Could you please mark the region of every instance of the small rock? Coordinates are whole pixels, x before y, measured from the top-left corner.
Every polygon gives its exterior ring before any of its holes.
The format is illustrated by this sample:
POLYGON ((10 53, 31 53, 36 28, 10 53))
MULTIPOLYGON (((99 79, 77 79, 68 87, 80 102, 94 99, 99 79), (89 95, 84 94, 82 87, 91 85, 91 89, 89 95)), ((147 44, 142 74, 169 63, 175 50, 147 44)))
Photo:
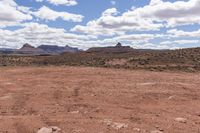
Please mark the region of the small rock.
POLYGON ((61 129, 57 127, 44 127, 40 129, 37 133, 60 133, 61 129))
POLYGON ((157 130, 153 130, 155 131, 151 131, 150 133, 162 133, 164 132, 157 130))
POLYGON ((160 131, 164 131, 164 129, 160 128, 157 124, 155 127, 160 131))
POLYGON ((76 114, 77 114, 81 111, 78 110, 76 111, 72 111, 69 113, 76 114))
POLYGON ((118 123, 114 122, 112 125, 113 128, 118 130, 122 128, 127 128, 129 126, 127 124, 123 123, 118 123))
POLYGON ((133 130, 138 132, 142 131, 138 128, 134 128, 133 130))
POLYGON ((170 100, 174 98, 175 98, 175 96, 171 96, 167 98, 169 99, 167 100, 170 100))
POLYGON ((159 131, 164 131, 164 129, 160 128, 159 131))
POLYGON ((122 128, 127 128, 128 126, 128 124, 122 123, 112 122, 112 120, 110 119, 106 119, 102 121, 104 123, 108 126, 110 126, 115 129, 118 130, 122 128))
POLYGON ((187 121, 187 119, 185 118, 178 117, 180 118, 176 118, 175 121, 182 123, 186 123, 187 121))
POLYGON ((200 112, 197 112, 196 115, 200 117, 200 112))

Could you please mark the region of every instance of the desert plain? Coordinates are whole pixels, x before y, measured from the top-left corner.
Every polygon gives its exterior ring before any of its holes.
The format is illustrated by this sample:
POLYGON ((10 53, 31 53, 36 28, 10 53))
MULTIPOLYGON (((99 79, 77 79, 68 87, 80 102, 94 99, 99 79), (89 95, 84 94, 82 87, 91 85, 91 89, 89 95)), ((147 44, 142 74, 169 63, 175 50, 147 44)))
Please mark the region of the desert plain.
POLYGON ((109 68, 61 66, 45 66, 41 67, 35 66, 13 67, 0 67, 0 133, 36 133, 40 128, 45 127, 55 126, 61 129, 61 133, 200 133, 200 73, 172 72, 155 72, 143 70, 130 70, 109 68))

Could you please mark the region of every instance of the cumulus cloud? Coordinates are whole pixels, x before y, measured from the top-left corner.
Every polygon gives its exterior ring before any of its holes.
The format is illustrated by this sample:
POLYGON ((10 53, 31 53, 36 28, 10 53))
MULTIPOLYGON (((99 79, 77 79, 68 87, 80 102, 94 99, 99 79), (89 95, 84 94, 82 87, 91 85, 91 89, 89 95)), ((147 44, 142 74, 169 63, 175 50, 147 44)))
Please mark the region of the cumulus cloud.
POLYGON ((196 44, 200 43, 200 40, 175 40, 173 41, 166 41, 159 43, 162 44, 166 45, 169 44, 196 44))
POLYGON ((81 22, 84 17, 82 15, 69 13, 67 12, 58 12, 51 9, 45 6, 41 7, 38 11, 31 13, 37 17, 41 18, 39 19, 50 20, 54 21, 59 18, 60 18, 64 20, 65 21, 81 22))
POLYGON ((171 37, 191 37, 200 38, 200 29, 195 31, 186 31, 175 29, 170 29, 172 30, 168 30, 167 32, 170 36, 171 34, 171 37))
POLYGON ((32 16, 31 15, 26 12, 28 12, 28 8, 22 6, 18 6, 13 0, 0 0, 0 27, 2 27, 18 25, 22 22, 26 21, 27 20, 31 20, 32 18, 32 16))
POLYGON ((102 16, 114 16, 118 14, 119 13, 116 8, 112 8, 105 10, 102 14, 102 16))
POLYGON ((141 44, 133 44, 133 48, 140 49, 163 49, 161 50, 169 49, 173 50, 176 49, 180 49, 180 47, 178 46, 176 46, 172 44, 167 44, 163 45, 165 44, 153 43, 145 43, 141 44))
MULTIPOLYGON (((64 11, 62 12, 54 10, 46 6, 42 6, 40 9, 35 9, 18 5, 14 0, 0 0, 0 40, 1 38, 0 46, 6 46, 16 48, 18 48, 22 45, 27 42, 36 46, 43 44, 66 45, 77 46, 84 49, 95 46, 103 46, 114 45, 118 41, 128 45, 128 44, 135 48, 149 48, 162 49, 177 48, 178 44, 195 44, 199 43, 200 33, 200 29, 195 31, 183 31, 179 26, 196 24, 200 26, 200 0, 191 0, 185 1, 181 0, 173 2, 161 0, 150 0, 149 4, 142 7, 136 7, 124 12, 120 12, 115 8, 110 8, 102 12, 99 18, 90 21, 85 25, 77 25, 71 28, 70 32, 65 30, 64 28, 54 28, 47 25, 30 22, 30 20, 35 21, 35 17, 40 23, 40 20, 53 21, 58 21, 61 19, 65 21, 82 22, 84 16, 79 14, 75 14, 64 11), (13 26, 17 25, 23 26, 21 28, 13 31, 9 30, 1 29, 2 27, 13 26), (167 32, 160 30, 162 28, 166 28, 167 32)), ((70 6, 78 4, 76 0, 35 0, 38 2, 46 1, 54 5, 62 5, 70 6)), ((107 2, 115 2, 117 0, 111 0, 107 2)))
POLYGON ((177 26, 180 25, 194 24, 195 23, 199 24, 200 22, 200 11, 199 13, 200 5, 200 0, 179 1, 173 2, 175 3, 168 2, 164 2, 161 0, 151 0, 150 4, 142 8, 139 8, 129 14, 129 15, 134 16, 138 14, 140 14, 142 18, 150 18, 158 22, 165 22, 167 23, 166 26, 171 27, 177 26))
POLYGON ((136 30, 140 31, 153 30, 157 30, 163 25, 159 24, 155 24, 151 21, 137 17, 133 18, 127 15, 127 13, 124 13, 120 16, 116 15, 119 14, 116 8, 110 8, 112 9, 108 9, 103 12, 101 17, 99 19, 95 20, 89 21, 86 26, 84 26, 78 25, 71 29, 71 31, 84 33, 91 34, 107 36, 111 36, 115 35, 124 34, 128 31, 132 31, 136 30))
POLYGON ((42 45, 40 44, 45 44, 52 45, 50 44, 57 45, 65 45, 74 42, 76 42, 76 40, 85 41, 95 39, 97 38, 95 36, 85 35, 80 35, 69 33, 64 29, 57 28, 53 28, 43 24, 33 23, 26 23, 22 25, 23 27, 23 28, 13 31, 0 29, 0 40, 2 40, 0 43, 1 47, 3 45, 9 46, 11 48, 18 48, 22 46, 26 42, 31 44, 35 46, 42 45))
POLYGON ((157 35, 149 34, 131 34, 129 35, 123 35, 115 37, 114 39, 121 41, 141 41, 145 42, 150 40, 156 38, 157 35))
POLYGON ((127 42, 130 44, 133 44, 146 43, 151 39, 152 39, 158 35, 145 34, 141 34, 123 35, 117 36, 114 38, 110 38, 100 39, 95 36, 91 35, 81 35, 70 33, 64 29, 60 28, 55 28, 47 26, 49 25, 34 23, 26 23, 21 25, 23 26, 23 27, 17 30, 12 31, 10 30, 6 30, 0 29, 0 37, 1 43, 0 41, 0 46, 6 46, 9 48, 19 48, 25 43, 29 43, 34 46, 38 46, 42 44, 51 45, 58 45, 62 46, 69 45, 77 47, 84 49, 86 49, 90 47, 99 46, 104 46, 115 45, 116 41, 127 42))
POLYGON ((36 0, 36 2, 41 2, 46 1, 52 4, 57 6, 60 5, 73 6, 78 4, 76 0, 36 0))
POLYGON ((132 8, 132 9, 119 15, 118 13, 118 15, 112 13, 105 15, 103 15, 109 11, 115 11, 114 13, 118 10, 113 8, 112 9, 108 9, 102 13, 101 17, 95 20, 90 21, 85 25, 87 26, 79 25, 78 25, 71 29, 73 31, 90 34, 102 35, 106 35, 111 36, 109 35, 124 34, 130 31, 145 31, 160 30, 160 28, 165 27, 174 27, 182 25, 196 24, 200 24, 200 0, 179 1, 173 2, 174 3, 170 2, 169 1, 165 2, 161 0, 151 0, 149 4, 143 7, 136 8, 132 8))

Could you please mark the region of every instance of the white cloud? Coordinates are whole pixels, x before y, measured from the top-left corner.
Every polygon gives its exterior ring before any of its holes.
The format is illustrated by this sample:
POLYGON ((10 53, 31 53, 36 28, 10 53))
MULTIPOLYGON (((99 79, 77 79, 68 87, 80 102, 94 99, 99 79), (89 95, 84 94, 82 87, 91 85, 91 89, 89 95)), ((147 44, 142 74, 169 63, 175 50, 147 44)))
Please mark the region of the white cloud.
MULTIPOLYGON (((52 4, 57 6, 60 5, 73 6, 78 4, 76 0, 46 0, 48 2, 52 4)), ((46 1, 44 0, 36 0, 36 2, 41 2, 46 1)))
POLYGON ((95 36, 85 35, 78 35, 70 33, 68 33, 65 29, 61 29, 49 27, 47 25, 35 23, 25 23, 23 28, 14 31, 8 30, 4 30, 0 29, 0 41, 1 39, 0 45, 3 46, 7 45, 5 46, 12 48, 19 48, 25 43, 29 43, 33 45, 34 46, 38 46, 42 44, 55 45, 60 45, 64 46, 68 44, 74 44, 75 46, 75 43, 77 40, 84 41, 95 39, 97 38, 95 36))
POLYGON ((172 37, 191 37, 200 38, 200 29, 195 31, 186 31, 174 29, 170 30, 168 30, 167 33, 172 37))
POLYGON ((112 8, 105 10, 102 14, 102 16, 116 16, 118 13, 119 15, 119 13, 116 8, 112 8))
POLYGON ((74 14, 66 12, 58 12, 51 9, 45 6, 42 7, 36 12, 31 13, 34 15, 36 15, 34 16, 41 18, 39 19, 50 20, 54 21, 59 18, 60 18, 66 21, 81 22, 84 17, 82 15, 74 14))
POLYGON ((182 44, 180 45, 187 44, 196 44, 200 43, 200 40, 176 40, 172 41, 166 41, 159 43, 162 44, 166 45, 169 44, 182 44))
POLYGON ((199 12, 200 6, 200 0, 179 1, 173 2, 175 3, 168 2, 164 2, 161 0, 151 0, 150 5, 148 5, 142 8, 139 8, 129 14, 130 15, 134 16, 138 14, 140 14, 141 17, 146 18, 150 18, 158 22, 164 22, 168 23, 165 25, 172 27, 179 25, 184 25, 198 23, 199 25, 200 21, 200 10, 199 12))
POLYGON ((109 36, 119 34, 125 34, 126 32, 133 31, 147 31, 160 30, 160 28, 165 27, 175 27, 181 25, 196 24, 200 24, 200 0, 179 1, 173 2, 174 3, 170 2, 169 1, 165 2, 161 0, 151 0, 149 4, 143 7, 136 8, 132 8, 132 9, 119 15, 118 13, 118 15, 112 13, 105 15, 103 15, 109 11, 115 11, 116 12, 117 10, 113 8, 112 9, 108 9, 102 13, 101 17, 95 20, 92 20, 87 23, 86 26, 80 25, 78 25, 71 29, 72 31, 90 34, 109 36))
MULTIPOLYGON (((179 27, 172 29, 170 28, 182 25, 190 25, 195 24, 200 25, 200 0, 191 0, 185 1, 181 0, 172 2, 161 0, 151 0, 149 4, 143 7, 134 7, 127 11, 121 13, 115 8, 111 8, 104 11, 99 18, 90 21, 85 25, 77 25, 70 30, 73 32, 78 32, 78 34, 72 33, 60 28, 54 28, 47 25, 30 22, 28 21, 33 20, 32 16, 35 16, 38 21, 42 20, 51 21, 57 21, 61 19, 65 21, 80 22, 83 20, 84 16, 67 12, 61 12, 51 9, 48 7, 44 6, 38 9, 38 10, 31 8, 18 5, 14 0, 0 0, 0 46, 6 46, 16 48, 18 48, 22 45, 27 42, 35 46, 42 44, 67 45, 76 46, 84 49, 95 46, 105 46, 114 45, 118 41, 128 45, 129 44, 135 48, 150 48, 161 49, 178 48, 175 46, 180 46, 183 44, 200 44, 200 29, 195 31, 184 31, 179 27), (2 27, 11 26, 16 26, 17 24, 23 27, 14 31, 1 29, 2 27), (168 31, 165 33, 159 30, 163 27, 166 27, 168 31), (162 39, 155 40, 160 37, 162 39), (145 32, 150 31, 152 32, 145 32)), ((76 0, 35 0, 38 2, 46 1, 54 5, 62 5, 70 6, 78 4, 76 0)), ((111 0, 107 2, 115 3, 116 0, 111 0)))
POLYGON ((83 33, 99 35, 108 36, 116 35, 120 34, 124 34, 128 31, 133 31, 137 30, 139 31, 154 30, 158 30, 158 29, 163 26, 160 24, 155 24, 150 20, 142 19, 138 16, 134 17, 134 18, 127 15, 128 12, 130 12, 132 11, 128 11, 127 13, 122 14, 121 16, 117 16, 118 12, 117 9, 113 8, 109 9, 108 9, 103 12, 101 17, 99 19, 95 20, 89 21, 86 26, 84 26, 78 25, 71 29, 71 31, 79 32, 83 33))
POLYGON ((132 34, 128 35, 123 35, 113 38, 120 41, 139 41, 137 40, 145 42, 155 38, 156 36, 157 35, 149 34, 132 34))
POLYGON ((2 46, 6 46, 9 48, 19 48, 25 43, 29 43, 34 46, 38 46, 42 44, 51 45, 56 45, 63 46, 67 45, 74 46, 84 49, 95 46, 107 46, 114 45, 118 41, 127 42, 130 44, 146 43, 155 36, 156 38, 156 35, 146 34, 141 34, 143 35, 138 34, 126 35, 118 36, 114 38, 111 38, 99 39, 95 36, 89 35, 81 35, 73 34, 68 32, 64 29, 60 28, 53 28, 48 26, 44 24, 32 23, 24 23, 26 24, 22 24, 23 28, 13 31, 0 29, 0 41, 1 39, 0 45, 2 46))
POLYGON ((149 5, 154 6, 155 5, 162 4, 164 2, 161 0, 151 0, 149 4, 149 5))
POLYGON ((0 27, 2 27, 18 25, 22 22, 27 20, 31 20, 32 18, 32 16, 26 13, 25 14, 25 9, 29 10, 25 7, 19 6, 12 0, 0 0, 0 27))
POLYGON ((149 43, 144 43, 142 44, 133 44, 132 47, 138 49, 164 49, 162 50, 167 49, 179 49, 179 47, 171 45, 167 45, 166 43, 166 45, 162 44, 163 45, 159 44, 149 43))

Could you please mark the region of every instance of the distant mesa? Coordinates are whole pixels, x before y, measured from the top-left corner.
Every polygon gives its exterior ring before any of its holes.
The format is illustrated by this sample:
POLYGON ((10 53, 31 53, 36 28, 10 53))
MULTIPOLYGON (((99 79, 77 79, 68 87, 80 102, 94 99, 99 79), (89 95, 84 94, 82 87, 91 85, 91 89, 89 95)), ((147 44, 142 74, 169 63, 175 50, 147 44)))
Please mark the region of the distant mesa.
MULTIPOLYGON (((10 54, 27 55, 56 55, 64 53, 75 53, 80 52, 83 50, 66 45, 66 46, 48 45, 41 45, 37 47, 35 47, 30 44, 26 43, 20 49, 16 49, 8 50, 0 49, 0 53, 6 54, 10 54)), ((91 53, 123 53, 132 52, 134 49, 129 46, 122 46, 122 45, 119 41, 115 46, 101 47, 95 47, 91 48, 84 52, 91 53)))
POLYGON ((106 53, 123 53, 132 52, 134 49, 129 46, 122 46, 122 45, 119 41, 116 45, 116 46, 101 47, 95 47, 91 48, 86 51, 87 52, 91 53, 91 52, 106 53))
POLYGON ((46 52, 41 49, 37 48, 34 47, 27 43, 23 45, 22 48, 19 49, 14 51, 14 54, 22 54, 33 55, 31 54, 35 55, 46 54, 46 52))
POLYGON ((34 49, 36 47, 31 46, 31 45, 27 43, 23 45, 21 49, 21 50, 26 49, 34 49))
POLYGON ((0 48, 0 54, 12 54, 13 52, 14 50, 15 52, 15 49, 5 48, 0 48))
POLYGON ((37 47, 33 47, 33 46, 27 43, 23 45, 20 49, 14 50, 15 51, 11 54, 17 54, 32 55, 53 55, 60 54, 66 52, 70 52, 74 53, 79 51, 79 49, 78 48, 74 48, 67 45, 63 47, 55 45, 41 45, 37 47))
POLYGON ((59 46, 55 45, 41 45, 37 48, 39 48, 50 54, 60 54, 66 52, 71 52, 72 53, 79 52, 79 49, 78 48, 74 48, 67 45, 64 47, 59 46))

